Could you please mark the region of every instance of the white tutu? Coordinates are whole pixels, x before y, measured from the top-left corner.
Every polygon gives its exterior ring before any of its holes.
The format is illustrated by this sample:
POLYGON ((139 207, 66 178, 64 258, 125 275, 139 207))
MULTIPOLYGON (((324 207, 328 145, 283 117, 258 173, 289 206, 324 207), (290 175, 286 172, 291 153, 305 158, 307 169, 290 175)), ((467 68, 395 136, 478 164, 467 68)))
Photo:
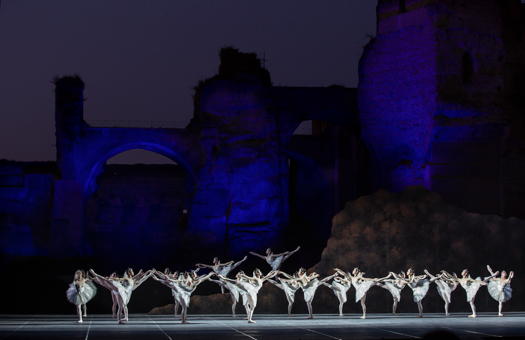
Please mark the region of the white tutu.
POLYGON ((366 294, 370 288, 374 285, 375 285, 375 282, 371 280, 362 280, 358 279, 357 281, 352 282, 353 285, 356 291, 356 295, 355 302, 359 302, 366 294))
POLYGON ((85 304, 93 298, 96 294, 97 288, 91 281, 87 281, 83 284, 79 286, 72 282, 66 292, 66 296, 69 302, 75 305, 85 304))
POLYGON ((414 282, 410 282, 409 285, 412 288, 413 292, 413 301, 417 303, 423 300, 427 293, 430 285, 429 280, 425 279, 421 279, 414 282))
POLYGON ((451 303, 451 295, 452 291, 456 288, 454 284, 448 282, 443 280, 437 280, 435 281, 438 292, 443 301, 447 303, 451 303))
POLYGON ((467 281, 466 283, 460 282, 466 293, 467 302, 469 302, 473 301, 478 291, 481 286, 480 277, 476 277, 476 281, 467 281))
POLYGON ((382 283, 381 287, 389 291, 391 294, 394 300, 398 301, 399 302, 401 298, 401 292, 404 287, 400 287, 393 282, 389 281, 386 281, 382 283))
POLYGON ((497 301, 500 302, 505 302, 511 299, 512 295, 512 289, 509 283, 506 284, 502 284, 500 280, 491 280, 488 284, 488 291, 492 298, 497 301))

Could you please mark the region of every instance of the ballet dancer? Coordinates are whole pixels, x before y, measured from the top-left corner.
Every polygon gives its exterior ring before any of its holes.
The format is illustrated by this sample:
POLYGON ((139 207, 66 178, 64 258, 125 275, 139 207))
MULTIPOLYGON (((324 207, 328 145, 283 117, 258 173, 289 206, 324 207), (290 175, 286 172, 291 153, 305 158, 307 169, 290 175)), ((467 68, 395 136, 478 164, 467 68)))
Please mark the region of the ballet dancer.
POLYGON ((276 271, 270 271, 265 277, 259 269, 255 269, 253 272, 253 276, 247 276, 246 274, 242 273, 234 280, 227 278, 221 275, 218 275, 222 281, 228 281, 235 284, 240 288, 245 291, 246 295, 245 296, 247 300, 245 307, 247 307, 248 317, 248 323, 256 323, 253 319, 253 314, 257 304, 257 295, 259 291, 262 287, 264 282, 269 279, 274 277, 280 272, 276 271))
MULTIPOLYGON (((247 259, 247 255, 243 259, 237 262, 231 261, 225 263, 221 263, 219 259, 215 256, 212 261, 213 264, 209 265, 199 263, 195 265, 199 268, 208 268, 210 269, 217 274, 222 276, 227 277, 230 272, 236 268, 241 264, 247 259)), ((221 285, 221 293, 224 294, 224 289, 225 287, 221 285)))
POLYGON ((362 314, 361 319, 366 319, 366 297, 367 293, 372 286, 376 285, 376 283, 388 277, 382 278, 365 278, 364 275, 365 273, 361 271, 357 267, 353 269, 352 273, 345 272, 340 269, 336 268, 335 269, 337 273, 342 275, 351 282, 356 291, 355 303, 360 302, 362 309, 362 314))
POLYGON ((403 271, 401 273, 397 274, 390 272, 388 276, 384 279, 375 283, 380 287, 389 291, 392 296, 393 300, 392 310, 392 314, 396 314, 397 307, 401 297, 401 292, 404 288, 406 286, 406 282, 403 280, 407 277, 403 271), (394 275, 397 275, 398 278, 395 278, 394 275))
MULTIPOLYGON (((466 293, 466 297, 467 301, 470 305, 473 314, 467 316, 470 318, 475 318, 477 317, 475 305, 475 298, 478 291, 481 286, 487 285, 487 282, 492 276, 487 277, 482 280, 479 276, 474 279, 471 277, 468 270, 464 269, 461 273, 461 279, 454 273, 453 274, 454 279, 459 283, 466 293)), ((495 276, 499 273, 497 272, 493 275, 495 276)))
MULTIPOLYGON (((248 314, 246 291, 235 284, 228 281, 222 280, 219 277, 219 280, 211 279, 208 280, 217 284, 221 287, 229 291, 231 297, 232 303, 232 317, 236 317, 236 313, 235 309, 238 302, 241 301, 245 309, 247 314, 248 314)), ((236 279, 242 280, 241 275, 245 273, 241 271, 236 274, 236 279)))
POLYGON ((178 312, 181 306, 179 302, 180 300, 180 295, 177 289, 175 289, 169 278, 180 281, 184 279, 183 273, 176 272, 172 273, 165 270, 164 273, 160 273, 156 270, 152 276, 152 278, 155 280, 163 284, 171 289, 172 295, 174 299, 174 317, 177 318, 178 312))
POLYGON ((425 268, 424 273, 430 278, 430 282, 435 282, 437 290, 440 296, 444 302, 445 316, 449 317, 448 307, 451 302, 451 293, 457 288, 458 282, 449 274, 443 270, 439 274, 435 275, 430 274, 425 268))
POLYGON ((406 273, 406 278, 402 278, 398 276, 394 273, 394 277, 405 281, 408 286, 412 291, 413 295, 413 301, 417 304, 418 308, 418 316, 423 318, 423 311, 422 300, 426 295, 428 291, 430 283, 428 279, 427 280, 427 275, 422 275, 416 276, 412 268, 409 268, 406 273))
POLYGON ((133 269, 129 268, 127 269, 122 278, 117 278, 109 279, 97 274, 91 269, 89 271, 94 277, 98 277, 101 281, 106 281, 114 285, 116 289, 112 290, 112 294, 116 296, 118 308, 117 315, 117 320, 119 324, 127 323, 129 320, 128 308, 127 306, 130 300, 133 291, 137 288, 153 274, 153 270, 148 270, 146 273, 141 270, 135 275, 133 269))
POLYGON ((113 284, 109 282, 109 280, 116 279, 118 278, 117 274, 118 273, 114 272, 110 274, 110 276, 105 278, 105 280, 101 280, 99 277, 95 276, 93 277, 93 281, 96 283, 109 290, 111 298, 112 298, 112 318, 117 318, 117 307, 118 303, 117 300, 116 295, 111 292, 114 290, 116 290, 116 288, 113 284))
POLYGON ((249 254, 256 256, 263 259, 271 266, 272 270, 279 270, 284 261, 289 258, 289 257, 301 249, 299 245, 295 250, 291 251, 287 251, 282 253, 276 254, 273 253, 269 247, 266 251, 266 255, 262 255, 254 252, 249 252, 249 254))
POLYGON ((488 279, 488 291, 492 298, 498 302, 498 316, 503 316, 502 311, 502 307, 503 303, 511 299, 512 295, 512 289, 510 285, 512 279, 515 273, 511 270, 507 277, 507 271, 501 271, 501 274, 499 278, 495 276, 497 276, 498 272, 493 272, 490 266, 487 264, 487 269, 491 275, 488 279))
POLYGON ((323 286, 324 285, 331 289, 334 294, 337 298, 339 302, 339 316, 342 317, 343 315, 343 306, 347 301, 347 292, 352 286, 351 281, 344 277, 334 276, 332 283, 323 282, 323 286))
POLYGON ((182 308, 181 313, 181 323, 187 323, 187 311, 189 307, 192 294, 201 283, 209 279, 211 276, 216 275, 214 271, 202 276, 197 276, 195 271, 189 272, 191 273, 186 272, 181 279, 177 278, 178 279, 171 278, 168 276, 162 276, 162 273, 156 272, 157 278, 161 280, 166 280, 166 283, 169 282, 173 290, 174 288, 177 294, 174 294, 174 298, 178 299, 179 303, 182 308))
POLYGON ((77 270, 74 274, 74 280, 69 286, 66 292, 66 296, 69 302, 70 302, 76 306, 77 312, 79 318, 78 323, 83 323, 83 316, 86 317, 87 315, 87 309, 86 305, 95 295, 97 290, 96 286, 92 282, 92 280, 88 278, 82 270, 77 270))
POLYGON ((319 275, 318 273, 314 272, 307 274, 305 268, 300 268, 298 272, 295 274, 293 279, 298 282, 303 292, 304 299, 307 305, 309 315, 307 319, 313 319, 313 309, 312 304, 317 288, 337 275, 337 272, 320 280, 318 279, 319 275))
POLYGON ((268 281, 277 287, 281 289, 284 293, 288 303, 288 316, 291 316, 291 313, 297 290, 301 288, 299 282, 293 279, 288 279, 280 277, 277 277, 278 282, 272 279, 268 279, 268 281))

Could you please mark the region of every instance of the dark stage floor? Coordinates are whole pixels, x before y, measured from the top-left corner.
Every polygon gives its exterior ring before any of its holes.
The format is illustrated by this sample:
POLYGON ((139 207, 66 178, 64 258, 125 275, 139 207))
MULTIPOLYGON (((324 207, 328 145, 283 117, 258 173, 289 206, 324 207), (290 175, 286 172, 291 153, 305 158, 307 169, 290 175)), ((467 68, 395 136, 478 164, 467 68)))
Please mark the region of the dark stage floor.
POLYGON ((341 318, 334 315, 319 315, 313 320, 306 319, 304 314, 290 317, 282 315, 256 315, 257 324, 249 324, 240 317, 234 319, 225 315, 190 315, 190 323, 183 325, 168 316, 131 315, 129 324, 118 325, 106 315, 88 316, 83 325, 77 323, 74 315, 38 315, 18 316, 4 315, 0 316, 0 339, 158 339, 170 340, 183 339, 323 339, 410 339, 421 338, 430 332, 438 329, 454 333, 461 338, 504 338, 525 337, 525 312, 508 313, 502 318, 489 314, 482 314, 476 319, 468 319, 465 314, 455 314, 448 318, 435 314, 428 314, 422 319, 416 318, 414 314, 402 314, 395 316, 384 314, 372 314, 365 320, 358 319, 358 315, 352 315, 341 318))

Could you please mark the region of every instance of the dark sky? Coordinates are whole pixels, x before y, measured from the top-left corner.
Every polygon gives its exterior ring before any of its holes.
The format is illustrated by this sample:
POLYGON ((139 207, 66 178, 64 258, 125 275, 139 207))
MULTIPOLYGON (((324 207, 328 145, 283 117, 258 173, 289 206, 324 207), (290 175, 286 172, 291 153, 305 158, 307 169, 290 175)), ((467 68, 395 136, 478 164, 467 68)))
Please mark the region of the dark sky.
POLYGON ((371 0, 138 0, 2 0, 0 11, 0 159, 25 160, 55 160, 53 87, 50 82, 55 75, 78 74, 86 81, 85 121, 94 125, 130 126, 149 125, 152 120, 155 126, 184 127, 189 121, 192 111, 192 89, 198 81, 215 74, 218 64, 218 50, 225 45, 264 55, 275 85, 306 86, 325 86, 333 84, 352 86, 357 85, 357 64, 368 35, 375 34, 375 1, 371 0))

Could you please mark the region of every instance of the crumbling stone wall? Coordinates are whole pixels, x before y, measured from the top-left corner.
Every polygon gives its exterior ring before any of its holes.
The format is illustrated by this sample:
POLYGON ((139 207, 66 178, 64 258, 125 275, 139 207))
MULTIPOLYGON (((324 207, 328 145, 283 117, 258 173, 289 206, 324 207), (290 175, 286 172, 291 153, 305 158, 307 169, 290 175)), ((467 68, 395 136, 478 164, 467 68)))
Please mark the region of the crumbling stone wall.
POLYGON ((385 0, 379 2, 377 7, 378 23, 377 35, 366 47, 360 63, 359 106, 364 139, 371 152, 374 186, 398 191, 410 185, 420 185, 440 193, 448 200, 471 211, 502 214, 509 216, 524 216, 522 209, 525 178, 517 173, 523 173, 523 107, 522 92, 525 66, 521 11, 522 6, 518 0, 498 1, 494 0, 472 1, 451 0, 447 1, 411 0, 401 6, 399 1, 385 0))

